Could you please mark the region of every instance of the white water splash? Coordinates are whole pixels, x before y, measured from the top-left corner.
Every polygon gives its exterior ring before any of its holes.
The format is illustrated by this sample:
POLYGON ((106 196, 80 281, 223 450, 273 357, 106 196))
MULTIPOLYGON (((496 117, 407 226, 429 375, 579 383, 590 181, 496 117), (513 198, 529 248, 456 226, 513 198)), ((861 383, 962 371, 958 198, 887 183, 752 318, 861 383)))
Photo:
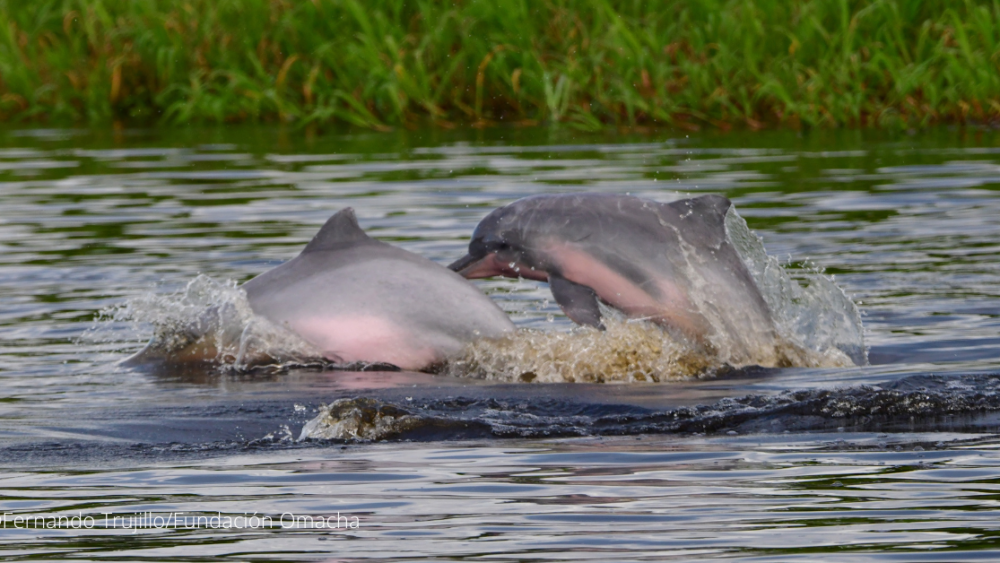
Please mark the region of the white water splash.
POLYGON ((297 335, 253 313, 244 291, 233 281, 219 282, 206 275, 199 275, 178 292, 167 294, 149 294, 128 300, 124 304, 102 312, 102 316, 109 321, 131 323, 140 331, 152 327, 153 335, 146 347, 127 361, 132 363, 161 362, 183 363, 204 362, 237 370, 264 364, 305 364, 323 361, 320 353, 297 335))
POLYGON ((422 420, 388 404, 369 398, 360 397, 340 399, 328 405, 321 406, 318 414, 303 426, 298 441, 310 439, 323 440, 340 440, 377 441, 419 426, 422 420))
POLYGON ((737 359, 726 356, 717 349, 706 349, 673 339, 666 331, 651 322, 628 320, 607 310, 604 314, 605 331, 580 326, 568 332, 522 329, 504 338, 474 342, 465 348, 464 353, 446 366, 446 374, 454 376, 468 376, 500 381, 556 383, 560 382, 603 383, 666 382, 716 375, 721 370, 751 366, 776 367, 849 367, 855 365, 845 354, 837 350, 810 351, 789 342, 779 341, 764 347, 752 349, 749 357, 743 354, 737 359))
POLYGON ((864 342, 864 333, 860 313, 856 305, 832 279, 817 270, 796 273, 796 277, 791 276, 773 256, 767 255, 761 239, 749 229, 745 220, 731 207, 725 219, 728 236, 742 258, 766 301, 782 338, 809 351, 824 355, 844 354, 856 365, 867 365, 867 349, 864 342))

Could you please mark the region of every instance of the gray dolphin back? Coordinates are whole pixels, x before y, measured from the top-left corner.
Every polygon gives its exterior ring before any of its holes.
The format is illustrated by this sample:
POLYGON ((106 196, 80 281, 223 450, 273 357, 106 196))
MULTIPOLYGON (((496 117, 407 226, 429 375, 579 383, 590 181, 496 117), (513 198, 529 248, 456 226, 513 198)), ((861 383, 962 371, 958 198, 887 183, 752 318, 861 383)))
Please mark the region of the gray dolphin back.
POLYGON ((243 284, 254 313, 292 330, 316 346, 332 361, 376 361, 394 364, 407 369, 417 369, 439 362, 460 351, 465 344, 481 337, 496 337, 514 329, 508 317, 473 285, 448 269, 420 256, 371 238, 361 229, 351 208, 346 208, 329 219, 299 256, 243 284))

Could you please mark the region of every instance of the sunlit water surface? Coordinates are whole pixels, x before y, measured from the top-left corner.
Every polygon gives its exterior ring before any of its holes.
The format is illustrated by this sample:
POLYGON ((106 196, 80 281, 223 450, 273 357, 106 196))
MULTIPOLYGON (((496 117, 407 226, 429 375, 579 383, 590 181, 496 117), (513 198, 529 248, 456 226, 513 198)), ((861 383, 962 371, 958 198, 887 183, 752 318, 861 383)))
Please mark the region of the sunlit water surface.
MULTIPOLYGON (((241 127, 166 131, 8 130, 0 134, 0 460, 1 558, 199 560, 212 556, 236 559, 612 561, 723 558, 763 561, 949 561, 994 559, 998 524, 1000 378, 993 377, 1000 354, 1000 136, 992 131, 940 130, 913 136, 854 132, 589 136, 561 130, 503 129, 469 132, 319 134, 291 129, 241 127), (150 336, 149 326, 112 319, 126 302, 179 292, 200 274, 219 282, 242 282, 294 256, 333 212, 351 205, 369 234, 445 264, 460 256, 476 223, 491 209, 525 195, 570 191, 626 192, 663 201, 681 194, 719 193, 729 196, 749 225, 793 274, 825 270, 862 310, 869 367, 742 370, 712 378, 649 384, 509 383, 411 373, 140 371, 115 367, 150 336), (95 517, 93 528, 15 529, 14 516, 48 518, 80 514, 95 517), (271 517, 270 525, 221 528, 206 518, 271 517), (298 439, 325 424, 359 440, 298 439), (333 530, 315 523, 340 513, 343 526, 333 530), (169 514, 206 525, 164 524, 169 514), (314 524, 283 527, 290 517, 307 517, 314 524)), ((479 284, 523 327, 564 332, 571 327, 541 283, 497 279, 479 284)))

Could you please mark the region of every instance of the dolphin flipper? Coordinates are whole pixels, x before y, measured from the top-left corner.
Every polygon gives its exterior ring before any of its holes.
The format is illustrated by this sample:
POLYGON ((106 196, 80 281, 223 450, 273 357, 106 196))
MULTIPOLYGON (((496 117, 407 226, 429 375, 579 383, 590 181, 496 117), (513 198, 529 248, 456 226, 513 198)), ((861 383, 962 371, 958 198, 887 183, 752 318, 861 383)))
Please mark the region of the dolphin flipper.
POLYGON ((557 302, 569 318, 579 324, 592 326, 601 330, 605 329, 602 322, 596 294, 590 287, 572 282, 557 274, 549 273, 549 280, 550 289, 557 302))

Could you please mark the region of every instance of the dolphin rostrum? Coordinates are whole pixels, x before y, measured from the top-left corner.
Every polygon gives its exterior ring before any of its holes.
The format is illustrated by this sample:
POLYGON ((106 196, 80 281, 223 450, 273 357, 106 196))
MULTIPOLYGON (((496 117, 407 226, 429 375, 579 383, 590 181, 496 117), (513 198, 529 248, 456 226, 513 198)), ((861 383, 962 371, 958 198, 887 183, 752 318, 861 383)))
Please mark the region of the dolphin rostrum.
MULTIPOLYGON (((460 352, 464 345, 480 337, 497 337, 514 330, 514 326, 505 313, 472 284, 448 269, 423 257, 369 237, 359 226, 353 209, 345 208, 331 217, 298 256, 242 284, 253 313, 296 334, 321 353, 325 359, 339 365, 390 364, 402 369, 419 370, 433 366, 460 352)), ((170 355, 181 361, 198 360, 189 352, 182 350, 170 355)), ((215 348, 197 348, 203 359, 211 359, 215 348)), ((137 356, 140 361, 148 360, 141 351, 137 356)), ((147 348, 158 349, 153 341, 147 348)))
POLYGON ((666 204, 624 195, 586 193, 530 196, 494 210, 479 223, 470 242, 468 254, 448 267, 469 279, 497 276, 520 277, 548 282, 554 298, 569 318, 580 324, 603 328, 599 300, 631 317, 649 319, 694 345, 708 345, 724 338, 736 355, 747 355, 750 347, 774 343, 775 329, 769 309, 749 271, 726 235, 725 216, 732 203, 723 196, 707 195, 666 204))

